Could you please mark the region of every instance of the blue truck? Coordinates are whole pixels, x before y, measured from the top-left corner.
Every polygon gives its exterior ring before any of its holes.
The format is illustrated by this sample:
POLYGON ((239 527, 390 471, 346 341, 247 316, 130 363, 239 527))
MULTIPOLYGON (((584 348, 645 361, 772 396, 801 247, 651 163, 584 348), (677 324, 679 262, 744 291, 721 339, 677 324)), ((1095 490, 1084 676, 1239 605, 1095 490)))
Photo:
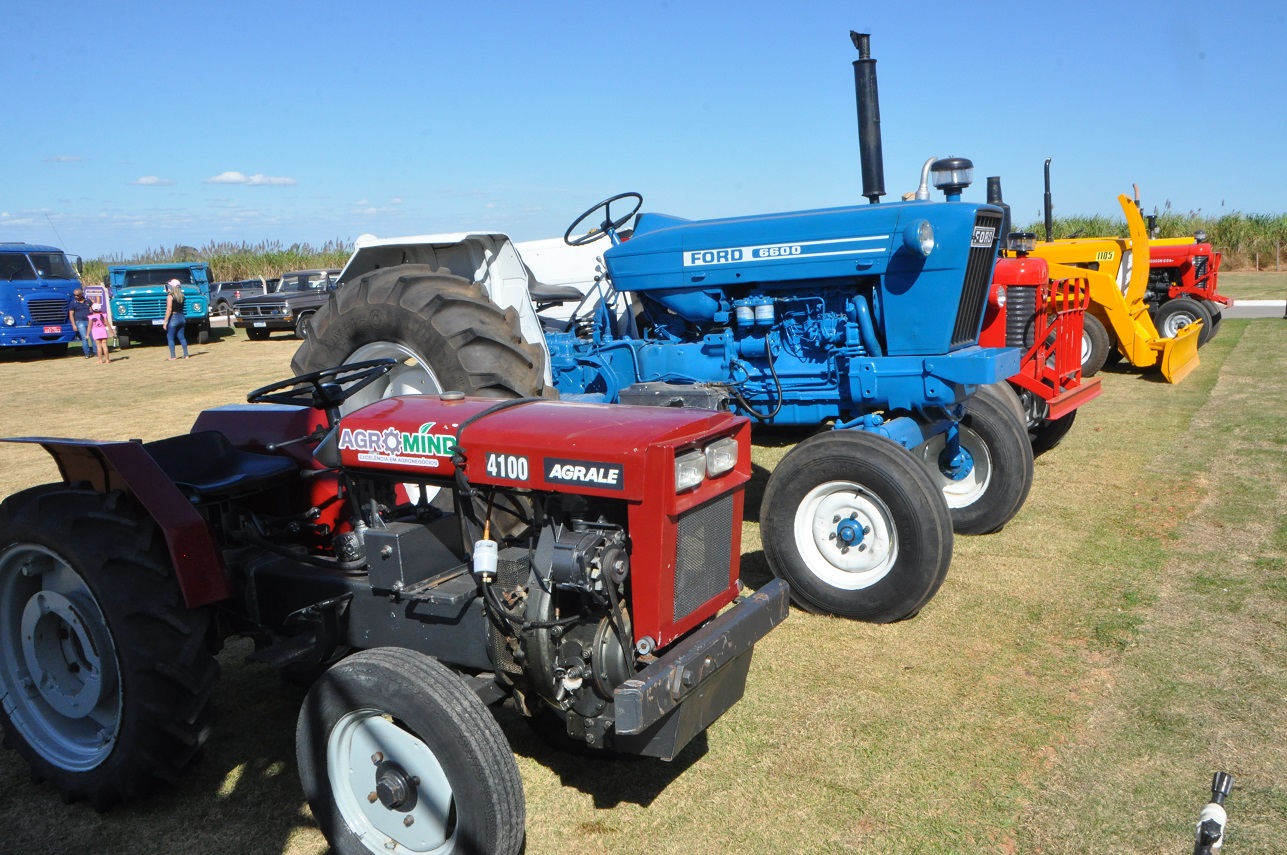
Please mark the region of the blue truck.
POLYGON ((68 256, 56 247, 18 242, 0 243, 0 349, 9 352, 36 349, 48 356, 60 356, 66 353, 68 344, 75 339, 76 329, 69 321, 69 306, 74 289, 82 286, 78 275, 82 267, 80 257, 68 256))
POLYGON ((172 279, 179 279, 185 296, 186 332, 187 340, 202 344, 208 343, 210 330, 209 311, 209 288, 212 276, 208 264, 201 262, 174 262, 161 264, 109 266, 107 282, 111 295, 111 313, 121 349, 140 341, 165 339, 166 285, 172 279))

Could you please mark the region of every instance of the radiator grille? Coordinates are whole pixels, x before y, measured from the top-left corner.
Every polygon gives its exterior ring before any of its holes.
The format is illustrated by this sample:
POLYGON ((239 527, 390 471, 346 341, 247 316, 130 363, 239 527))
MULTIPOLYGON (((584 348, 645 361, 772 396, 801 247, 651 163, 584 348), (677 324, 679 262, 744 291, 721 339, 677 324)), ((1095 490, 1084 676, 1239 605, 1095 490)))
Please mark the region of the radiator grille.
POLYGON ((1209 260, 1208 256, 1195 256, 1193 260, 1194 269, 1196 277, 1200 279, 1206 276, 1208 267, 1209 260))
POLYGON ((976 343, 983 313, 985 308, 1001 225, 1001 213, 981 210, 976 213, 975 228, 991 228, 995 238, 989 247, 970 246, 962 291, 951 342, 951 347, 976 343))
POLYGON ((133 318, 164 318, 167 298, 163 295, 159 296, 134 296, 129 298, 133 318))
POLYGON ((27 301, 27 308, 30 319, 33 324, 64 324, 68 322, 68 308, 67 301, 62 299, 33 299, 27 301))
POLYGON ((1009 286, 1006 292, 1006 329, 1005 344, 1009 347, 1028 348, 1032 343, 1033 317, 1036 311, 1036 301, 1037 287, 1009 286))
POLYGON ((675 593, 673 617, 676 622, 686 617, 729 586, 729 570, 731 555, 734 498, 732 492, 679 515, 675 568, 675 593))
POLYGON ((286 303, 274 303, 272 304, 254 304, 235 306, 236 313, 241 317, 245 318, 260 317, 280 317, 286 314, 286 303))

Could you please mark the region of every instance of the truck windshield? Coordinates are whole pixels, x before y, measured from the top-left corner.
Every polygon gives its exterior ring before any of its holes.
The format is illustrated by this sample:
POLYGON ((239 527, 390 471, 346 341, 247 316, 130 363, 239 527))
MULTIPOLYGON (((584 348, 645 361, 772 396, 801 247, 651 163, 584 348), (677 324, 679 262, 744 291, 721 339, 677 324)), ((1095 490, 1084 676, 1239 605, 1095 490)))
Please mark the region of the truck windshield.
POLYGON ((40 278, 69 279, 73 280, 79 278, 67 257, 62 253, 40 253, 32 252, 29 257, 40 278))
POLYGON ((0 253, 0 281, 19 281, 35 279, 34 271, 25 254, 19 253, 0 253))
POLYGON ((185 285, 193 284, 191 268, 181 268, 163 269, 130 270, 125 272, 124 287, 156 285, 166 285, 170 279, 178 279, 180 283, 185 285))

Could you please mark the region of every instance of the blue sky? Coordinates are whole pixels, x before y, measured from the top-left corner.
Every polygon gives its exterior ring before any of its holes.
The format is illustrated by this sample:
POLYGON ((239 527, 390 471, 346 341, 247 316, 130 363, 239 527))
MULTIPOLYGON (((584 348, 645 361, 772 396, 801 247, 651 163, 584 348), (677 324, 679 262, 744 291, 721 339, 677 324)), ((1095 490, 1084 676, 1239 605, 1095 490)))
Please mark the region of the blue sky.
POLYGON ((1117 213, 1115 197, 1138 181, 1145 206, 1220 212, 1283 212, 1287 13, 1280 4, 1107 2, 1015 4, 808 2, 635 2, 631 3, 373 2, 92 3, 45 0, 6 11, 0 66, 10 108, 0 127, 0 239, 53 243, 87 257, 214 241, 308 242, 483 228, 504 231, 521 240, 559 235, 578 213, 604 197, 630 189, 643 193, 646 209, 694 219, 842 205, 861 201, 849 29, 870 32, 879 75, 887 189, 891 198, 915 188, 920 164, 930 156, 965 155, 976 163, 976 182, 965 198, 983 200, 985 175, 998 175, 1019 221, 1038 218, 1044 158, 1052 157, 1056 214, 1117 213))

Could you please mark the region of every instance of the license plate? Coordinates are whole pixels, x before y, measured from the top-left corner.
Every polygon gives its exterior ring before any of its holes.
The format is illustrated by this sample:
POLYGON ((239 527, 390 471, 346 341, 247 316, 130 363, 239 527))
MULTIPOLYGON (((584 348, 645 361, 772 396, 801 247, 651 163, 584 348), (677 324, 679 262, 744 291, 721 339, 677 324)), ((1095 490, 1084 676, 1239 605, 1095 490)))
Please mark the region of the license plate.
POLYGON ((61 326, 44 326, 43 331, 46 334, 57 334, 62 332, 61 326))
POLYGON ((253 327, 262 328, 266 327, 266 321, 258 321, 252 323, 253 327))
POLYGON ((164 326, 164 319, 151 319, 151 325, 156 326, 164 326))

